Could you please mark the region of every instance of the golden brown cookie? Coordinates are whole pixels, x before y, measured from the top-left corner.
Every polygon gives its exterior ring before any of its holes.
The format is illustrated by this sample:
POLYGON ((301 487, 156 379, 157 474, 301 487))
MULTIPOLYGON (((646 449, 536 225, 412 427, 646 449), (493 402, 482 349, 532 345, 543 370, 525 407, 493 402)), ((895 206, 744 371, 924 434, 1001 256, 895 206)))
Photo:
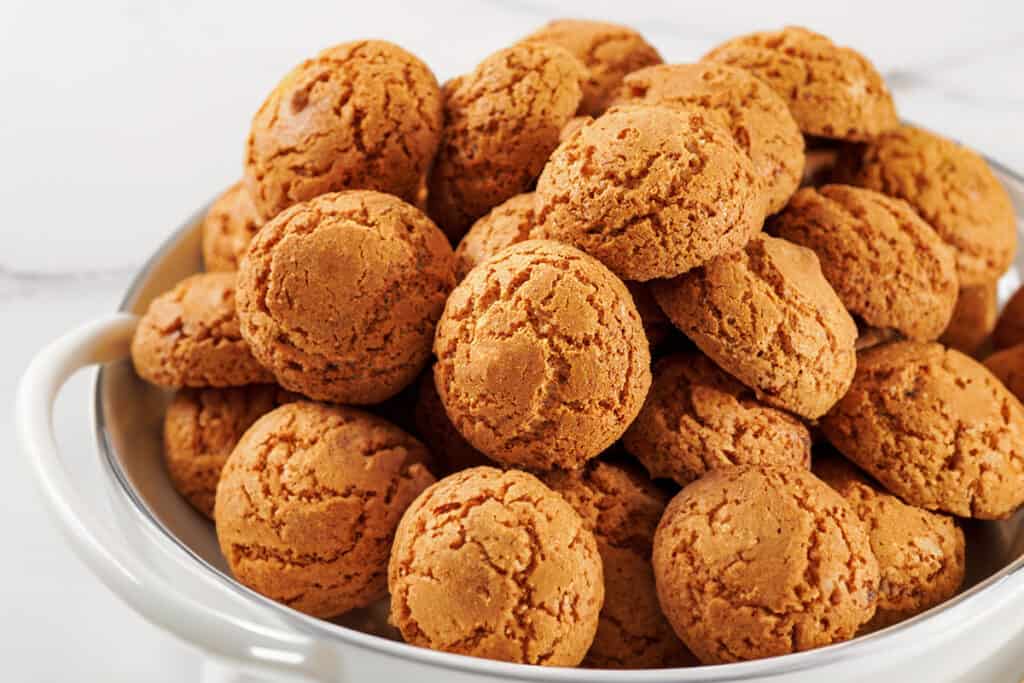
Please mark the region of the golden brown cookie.
POLYGON ((864 629, 873 630, 900 622, 943 602, 957 593, 965 576, 965 540, 963 532, 953 518, 905 504, 898 498, 885 492, 841 456, 815 457, 813 472, 846 499, 868 530, 872 550, 879 563, 880 577, 877 612, 864 629))
POLYGON ((507 247, 530 238, 536 224, 535 199, 534 192, 517 195, 497 206, 475 222, 459 243, 455 251, 457 281, 461 281, 470 270, 507 247))
POLYGON ((821 416, 845 393, 854 375, 857 327, 823 274, 814 251, 764 234, 752 240, 744 250, 728 254, 673 280, 659 281, 652 286, 655 297, 670 319, 722 368, 755 391, 758 399, 812 420, 821 416))
POLYGON ((441 93, 435 77, 422 61, 394 44, 375 39, 334 45, 296 67, 275 87, 254 116, 245 154, 245 180, 250 193, 261 214, 268 219, 290 206, 328 192, 350 189, 368 189, 391 193, 412 203, 439 144, 442 125, 441 93))
POLYGON ((613 98, 624 76, 639 69, 661 63, 662 59, 658 52, 637 32, 627 27, 609 23, 585 20, 562 19, 552 21, 522 41, 527 42, 552 44, 565 48, 584 64, 589 76, 583 83, 583 98, 579 107, 579 114, 597 116, 604 112, 613 98))
POLYGON ((652 350, 666 342, 673 333, 674 327, 655 300, 649 282, 623 281, 632 297, 640 317, 649 345, 652 350))
MULTIPOLYGON (((949 324, 939 340, 942 344, 956 349, 968 355, 973 355, 985 344, 996 325, 998 311, 997 288, 995 281, 983 284, 960 288, 955 308, 949 324)), ((1004 310, 1009 310, 1009 303, 1004 310)), ((1020 338, 1024 341, 1024 333, 1020 338)))
POLYGON ((804 187, 793 197, 786 209, 769 223, 768 230, 789 241, 809 248, 817 254, 824 275, 848 310, 872 327, 894 329, 906 337, 926 341, 934 340, 945 330, 952 316, 958 293, 955 255, 928 224, 923 221, 907 203, 873 191, 844 185, 826 185, 817 189, 804 187))
POLYGON ((836 181, 866 187, 907 201, 957 253, 957 266, 961 286, 979 285, 998 279, 1008 268, 1016 252, 1017 238, 1015 213, 1008 194, 983 158, 971 150, 943 137, 916 127, 904 125, 864 146, 850 146, 845 149, 834 172, 836 181))
MULTIPOLYGON (((999 349, 1007 348, 1024 342, 1024 286, 1021 286, 1008 300, 999 316, 992 333, 992 340, 994 348, 999 349)), ((993 305, 991 309, 983 309, 987 312, 995 309, 996 290, 995 283, 990 283, 991 298, 993 305)))
POLYGON ((539 179, 536 192, 537 210, 544 236, 571 244, 594 256, 622 278, 641 281, 678 275, 716 256, 741 248, 763 225, 767 196, 763 187, 756 182, 752 163, 725 128, 703 111, 645 105, 616 106, 591 123, 580 128, 554 152, 539 179))
POLYGON ((425 466, 429 456, 422 444, 390 423, 355 409, 302 401, 286 404, 263 416, 246 432, 225 464, 216 495, 216 526, 220 547, 235 578, 250 588, 293 609, 327 619, 373 603, 386 596, 386 568, 395 531, 406 507, 435 480, 425 466))
POLYGON ((653 561, 660 604, 676 632, 705 665, 741 661, 802 651, 849 639, 873 617, 880 573, 865 527, 843 498, 805 469, 794 467, 760 467, 751 465, 715 470, 682 490, 670 503, 658 527, 654 542, 653 561))
POLYGON ((639 315, 625 286, 600 263, 568 245, 533 239, 508 248, 472 271, 452 292, 438 326, 434 349, 438 361, 434 369, 437 388, 450 419, 471 444, 496 461, 529 469, 576 468, 616 442, 639 411, 650 384, 650 354, 639 315))
POLYGON ((575 112, 581 97, 581 82, 585 75, 583 66, 564 49, 544 44, 523 44, 499 51, 481 62, 473 72, 455 79, 444 87, 444 123, 443 140, 429 178, 428 212, 453 242, 457 242, 473 222, 504 201, 529 190, 558 142, 559 133, 575 112))
POLYGON ((420 211, 392 196, 368 190, 326 194, 286 210, 264 226, 253 241, 239 271, 238 311, 243 333, 257 358, 273 371, 280 385, 318 400, 355 404, 374 404, 393 396, 416 378, 428 359, 435 325, 454 282, 454 256, 442 232, 420 211))
POLYGON ((559 143, 561 143, 568 139, 575 131, 593 121, 595 117, 589 116, 577 116, 570 119, 562 128, 559 135, 559 143))
POLYGON ((136 372, 148 382, 168 388, 197 387, 223 387, 272 382, 273 375, 257 361, 240 332, 235 300, 236 290, 236 273, 204 273, 187 277, 171 290, 154 299, 139 321, 131 343, 131 355, 136 372))
POLYGON ((774 213, 782 209, 799 185, 804 169, 804 139, 784 100, 766 84, 745 70, 722 64, 706 63, 659 65, 635 71, 624 78, 615 102, 675 106, 698 109, 718 118, 752 160, 755 177, 765 185, 768 198, 767 213, 774 213))
POLYGON ((757 402, 753 391, 731 377, 698 351, 677 353, 660 359, 654 367, 652 386, 642 410, 623 437, 624 448, 645 466, 652 477, 672 479, 684 486, 713 469, 745 464, 810 466, 811 440, 808 430, 799 420, 784 412, 757 402))
POLYGON ((260 417, 281 405, 300 398, 269 383, 242 387, 194 389, 185 389, 177 392, 166 410, 164 422, 164 459, 171 480, 177 491, 197 509, 209 518, 213 518, 216 489, 224 463, 245 431, 260 417))
POLYGON ((859 353, 856 376, 850 390, 820 423, 828 440, 894 494, 916 506, 979 519, 1003 519, 1024 502, 1024 407, 985 367, 965 355, 935 343, 899 341, 859 353))
POLYGON ((571 472, 557 471, 544 475, 542 481, 567 501, 581 517, 585 526, 594 534, 603 566, 605 585, 605 598, 596 635, 583 663, 587 667, 613 669, 662 668, 696 665, 697 661, 676 636, 663 614, 658 602, 652 565, 650 559, 654 534, 669 497, 634 467, 594 460, 583 468, 571 472))
POLYGON ((987 357, 984 361, 985 367, 1019 400, 1024 400, 1024 343, 999 350, 987 357))
POLYGON ((575 666, 581 662, 594 637, 605 592, 602 567, 594 537, 570 505, 530 474, 479 466, 450 476, 427 489, 408 509, 398 528, 388 570, 388 584, 391 594, 390 620, 407 642, 421 647, 505 661, 553 666, 575 666))
POLYGON ((208 211, 202 223, 202 252, 205 271, 237 271, 239 262, 253 236, 265 222, 258 212, 243 182, 239 181, 229 188, 216 199, 208 211))
POLYGON ((787 27, 779 31, 759 32, 735 38, 713 49, 703 59, 746 69, 764 81, 785 99, 800 129, 806 134, 854 141, 868 140, 897 127, 898 120, 893 99, 880 74, 864 56, 852 49, 836 45, 827 37, 799 27, 787 27))
POLYGON ((468 468, 486 465, 495 465, 492 461, 466 441, 448 418, 435 386, 433 370, 429 368, 420 378, 414 413, 416 433, 429 449, 436 464, 436 471, 446 476, 468 468))

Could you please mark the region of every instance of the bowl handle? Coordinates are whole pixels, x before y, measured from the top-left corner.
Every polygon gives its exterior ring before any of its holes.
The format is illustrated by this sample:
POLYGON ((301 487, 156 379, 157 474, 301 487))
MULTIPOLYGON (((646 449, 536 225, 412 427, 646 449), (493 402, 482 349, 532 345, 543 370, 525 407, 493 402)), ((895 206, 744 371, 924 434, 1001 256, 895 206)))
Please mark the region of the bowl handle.
POLYGON ((43 348, 30 363, 19 384, 16 406, 17 431, 23 453, 27 456, 48 507, 77 555, 109 589, 153 624, 204 650, 247 668, 301 679, 336 680, 343 678, 336 652, 309 636, 270 627, 241 618, 191 599, 141 562, 116 540, 116 535, 89 510, 69 478, 57 450, 53 427, 53 404, 61 388, 69 377, 83 367, 127 358, 137 317, 126 314, 117 314, 81 326, 43 348))

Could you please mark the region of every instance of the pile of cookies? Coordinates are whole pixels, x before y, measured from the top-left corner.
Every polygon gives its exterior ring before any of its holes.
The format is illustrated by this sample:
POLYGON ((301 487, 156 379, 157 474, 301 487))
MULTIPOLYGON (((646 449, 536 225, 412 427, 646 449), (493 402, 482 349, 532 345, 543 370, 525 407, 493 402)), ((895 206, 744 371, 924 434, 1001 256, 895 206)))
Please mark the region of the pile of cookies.
POLYGON ((154 300, 136 331, 131 353, 139 376, 176 392, 165 416, 166 463, 172 482, 195 508, 215 521, 220 546, 235 578, 258 592, 308 614, 330 619, 390 596, 390 622, 410 644, 462 654, 540 665, 647 668, 735 662, 817 648, 907 619, 957 594, 965 575, 965 537, 957 518, 1005 519, 1024 501, 1024 294, 1017 295, 996 323, 995 285, 1016 254, 1016 216, 1006 192, 981 156, 932 132, 900 123, 884 80, 864 56, 806 29, 788 28, 731 39, 692 64, 667 64, 639 34, 625 27, 587 21, 555 21, 442 85, 420 59, 385 41, 358 41, 329 48, 298 66, 275 87, 253 119, 245 151, 244 178, 215 201, 202 226, 205 271, 154 300))

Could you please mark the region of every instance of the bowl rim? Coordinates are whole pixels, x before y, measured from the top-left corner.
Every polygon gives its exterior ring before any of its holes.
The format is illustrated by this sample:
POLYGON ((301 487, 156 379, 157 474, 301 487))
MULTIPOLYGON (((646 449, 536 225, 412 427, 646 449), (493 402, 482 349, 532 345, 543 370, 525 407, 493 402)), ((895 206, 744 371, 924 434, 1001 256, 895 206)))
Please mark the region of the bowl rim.
MULTIPOLYGON (((1010 588, 1024 588, 1024 554, 998 571, 950 599, 912 618, 873 633, 817 649, 757 660, 721 665, 660 669, 610 670, 538 666, 504 662, 426 649, 306 615, 255 592, 205 560, 180 539, 160 520, 131 483, 108 433, 103 396, 106 368, 102 367, 96 371, 93 394, 94 433, 106 474, 117 482, 117 488, 129 501, 136 518, 160 540, 197 565, 207 579, 252 602, 287 627, 330 641, 336 641, 383 655, 465 674, 483 674, 516 680, 573 682, 634 683, 667 683, 671 681, 749 681, 809 671, 846 660, 882 654, 894 637, 905 636, 969 608, 983 597, 993 597, 997 591, 1007 593, 1010 588)), ((191 215, 165 239, 134 276, 118 306, 118 311, 131 313, 132 304, 153 268, 166 257, 189 231, 197 229, 212 200, 191 215)), ((1016 185, 1015 191, 1024 197, 1024 176, 986 155, 985 159, 996 172, 1016 185)), ((994 600, 991 605, 1001 605, 1003 600, 994 600)))

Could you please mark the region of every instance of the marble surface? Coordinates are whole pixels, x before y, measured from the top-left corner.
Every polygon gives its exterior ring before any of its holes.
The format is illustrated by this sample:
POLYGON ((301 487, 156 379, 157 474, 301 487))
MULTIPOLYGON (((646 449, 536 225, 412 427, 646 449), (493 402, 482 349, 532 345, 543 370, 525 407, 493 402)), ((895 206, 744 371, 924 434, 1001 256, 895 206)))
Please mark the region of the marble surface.
MULTIPOLYGON (((239 174, 242 144, 249 118, 266 92, 287 69, 320 47, 358 37, 383 37, 403 45, 425 59, 442 79, 468 69, 488 52, 556 16, 586 16, 626 22, 643 31, 669 61, 692 61, 715 43, 737 33, 789 23, 805 24, 866 52, 888 78, 903 116, 966 142, 1012 168, 1024 170, 1024 86, 1024 2, 858 2, 855 17, 844 3, 690 1, 686 3, 516 0, 481 2, 338 2, 259 3, 104 2, 60 3, 7 0, 0 4, 0 151, 0 238, 0 311, 6 330, 0 362, 0 423, 7 434, 10 467, 0 501, 0 525, 5 551, 0 567, 0 650, 4 655, 4 681, 104 680, 195 681, 200 668, 198 654, 154 629, 117 602, 68 551, 42 510, 14 444, 11 417, 16 379, 34 351, 64 330, 114 308, 131 275, 172 228, 239 174)), ((57 424, 84 492, 98 491, 88 409, 90 378, 82 374, 66 389, 60 403, 57 424)), ((1023 664, 986 672, 979 680, 1019 681, 1023 664)))

